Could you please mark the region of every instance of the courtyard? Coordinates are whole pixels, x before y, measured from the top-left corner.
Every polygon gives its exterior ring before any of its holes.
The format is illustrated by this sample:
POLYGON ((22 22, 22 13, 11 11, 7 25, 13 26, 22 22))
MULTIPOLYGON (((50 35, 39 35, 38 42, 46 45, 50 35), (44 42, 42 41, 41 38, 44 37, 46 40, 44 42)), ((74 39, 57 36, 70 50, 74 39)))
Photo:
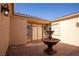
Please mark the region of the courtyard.
MULTIPOLYGON (((9 47, 6 54, 8 56, 48 56, 50 55, 46 54, 43 50, 47 47, 42 41, 38 42, 35 42, 26 44, 25 46, 21 46, 9 47)), ((57 50, 57 53, 56 53, 50 56, 53 56, 79 56, 79 47, 70 45, 63 43, 59 43, 53 47, 55 48, 53 49, 57 50)))
MULTIPOLYGON (((6 56, 4 55, 9 56, 49 56, 48 54, 44 52, 44 49, 48 48, 47 47, 43 42, 45 42, 49 45, 48 43, 50 42, 51 43, 56 42, 54 43, 58 42, 54 47, 55 50, 57 50, 57 53, 50 55, 53 56, 79 56, 79 12, 75 10, 72 11, 74 12, 66 12, 69 14, 63 14, 66 9, 64 10, 63 11, 62 7, 63 9, 62 4, 27 4, 28 3, 23 4, 11 3, 4 4, 6 3, 2 3, 1 5, 0 3, 1 8, 0 17, 0 30, 1 28, 0 32, 1 36, 0 34, 0 56, 6 56), (34 10, 31 12, 34 12, 34 14, 36 13, 37 15, 37 12, 36 12, 38 8, 35 6, 37 5, 39 6, 40 5, 40 7, 39 11, 38 15, 42 15, 40 17, 36 15, 37 16, 30 14, 28 14, 26 10, 26 13, 21 12, 17 12, 22 9, 19 9, 19 8, 23 6, 23 7, 27 7, 25 6, 30 5, 35 8, 35 9, 35 13, 34 10), (52 7, 52 8, 51 10, 51 6, 53 6, 55 7, 57 5, 57 8, 58 6, 60 10, 61 9, 60 13, 57 14, 57 13, 58 10, 56 9, 52 7), (52 37, 55 38, 59 39, 60 41, 61 42, 55 41, 51 41, 52 37), (52 13, 52 10, 57 12, 54 12, 56 13, 55 14, 51 13, 50 14, 50 9, 52 13), (44 15, 48 15, 48 18, 41 17, 44 15), (45 8, 43 9, 45 10, 40 10, 40 9, 44 8, 43 7, 46 7, 46 9, 45 8), (43 39, 45 39, 45 38, 50 40, 48 40, 44 41, 43 39), (47 10, 45 13, 43 12, 46 10, 47 10), (55 16, 53 15, 56 15, 56 18, 54 18, 55 16), (43 14, 39 14, 39 13, 43 13, 43 14), (43 41, 42 43, 41 38, 43 41), (17 11, 18 8, 19 10, 17 11), (59 15, 62 14, 61 16, 59 15), (55 9, 55 10, 53 10, 53 9, 55 9), (7 10, 7 14, 6 12, 7 10), (58 14, 58 18, 57 16, 58 14), (50 29, 51 27, 51 31, 50 29), (49 34, 47 34, 48 32, 49 34), (48 11, 48 14, 47 12, 48 11), (49 17, 50 16, 52 17, 49 17), (53 19, 50 19, 51 18, 53 19), (50 33, 49 32, 50 30, 50 33), (33 42, 34 41, 36 42, 33 42)), ((73 6, 71 5, 78 6, 73 8, 75 8, 79 7, 79 4, 70 4, 68 5, 71 6, 69 5, 73 6)), ((67 5, 69 4, 63 4, 65 7, 66 5, 68 9, 69 8, 71 7, 68 7, 67 5)), ((21 8, 24 9, 26 8, 21 8)), ((72 7, 71 10, 73 9, 72 7)), ((79 10, 78 8, 77 10, 79 10)))

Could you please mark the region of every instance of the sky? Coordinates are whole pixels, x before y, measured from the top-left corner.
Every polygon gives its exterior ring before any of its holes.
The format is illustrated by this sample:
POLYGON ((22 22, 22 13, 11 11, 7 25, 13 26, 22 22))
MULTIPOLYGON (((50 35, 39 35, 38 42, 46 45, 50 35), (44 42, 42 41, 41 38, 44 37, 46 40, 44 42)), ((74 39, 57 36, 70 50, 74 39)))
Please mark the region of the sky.
POLYGON ((16 13, 21 13, 29 15, 38 17, 50 20, 55 20, 57 18, 62 17, 66 15, 68 15, 74 13, 79 12, 79 3, 16 3, 15 5, 15 9, 14 9, 16 13))

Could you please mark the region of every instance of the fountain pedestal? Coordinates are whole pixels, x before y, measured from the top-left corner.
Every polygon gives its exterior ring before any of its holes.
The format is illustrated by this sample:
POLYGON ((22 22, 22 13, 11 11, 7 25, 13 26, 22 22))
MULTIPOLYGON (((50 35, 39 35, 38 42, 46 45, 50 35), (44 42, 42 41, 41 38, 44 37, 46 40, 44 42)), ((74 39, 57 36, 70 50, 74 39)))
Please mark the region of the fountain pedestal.
POLYGON ((60 40, 56 38, 52 38, 52 35, 54 31, 51 31, 51 28, 49 28, 49 31, 45 31, 48 33, 48 38, 46 38, 42 40, 48 47, 45 49, 44 50, 46 53, 51 55, 52 54, 56 53, 56 50, 53 49, 53 46, 57 44, 60 40))

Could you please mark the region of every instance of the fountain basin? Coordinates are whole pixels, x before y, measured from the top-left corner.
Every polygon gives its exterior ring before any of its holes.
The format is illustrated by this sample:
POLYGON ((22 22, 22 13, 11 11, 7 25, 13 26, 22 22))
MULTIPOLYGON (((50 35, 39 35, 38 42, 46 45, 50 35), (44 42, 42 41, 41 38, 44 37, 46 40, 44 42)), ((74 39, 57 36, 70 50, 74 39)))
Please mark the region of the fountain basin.
POLYGON ((48 47, 45 49, 44 50, 45 52, 51 55, 52 54, 56 53, 56 50, 53 49, 53 46, 57 44, 60 40, 56 38, 53 38, 49 40, 50 39, 46 38, 42 40, 48 47))

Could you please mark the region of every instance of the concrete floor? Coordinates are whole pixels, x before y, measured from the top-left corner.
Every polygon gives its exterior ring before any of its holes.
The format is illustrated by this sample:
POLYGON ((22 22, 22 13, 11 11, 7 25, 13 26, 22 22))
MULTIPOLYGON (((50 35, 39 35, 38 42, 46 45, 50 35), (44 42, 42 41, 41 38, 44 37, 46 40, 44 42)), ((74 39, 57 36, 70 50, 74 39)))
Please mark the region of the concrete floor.
MULTIPOLYGON (((23 46, 11 47, 9 48, 6 54, 6 56, 50 56, 44 52, 44 50, 47 46, 42 42, 37 42, 39 43, 29 43, 25 45, 27 46, 23 46)), ((51 56, 79 56, 79 47, 74 46, 62 43, 59 43, 53 47, 55 48, 53 49, 57 50, 57 53, 56 53, 51 56)))

